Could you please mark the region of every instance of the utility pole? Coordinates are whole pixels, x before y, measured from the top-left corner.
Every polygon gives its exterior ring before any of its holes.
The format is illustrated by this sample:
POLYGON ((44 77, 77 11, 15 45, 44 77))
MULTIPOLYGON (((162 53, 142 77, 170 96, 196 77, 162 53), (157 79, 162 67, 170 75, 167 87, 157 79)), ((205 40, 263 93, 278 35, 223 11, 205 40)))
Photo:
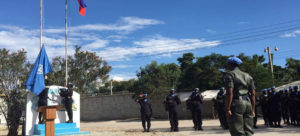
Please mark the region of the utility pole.
MULTIPOLYGON (((265 50, 264 48, 264 52, 267 52, 268 53, 269 63, 270 71, 272 75, 272 80, 274 78, 273 71, 273 58, 271 52, 271 48, 268 46, 265 50)), ((278 48, 276 47, 275 46, 274 51, 278 51, 278 48)), ((274 79, 273 82, 274 84, 274 79)))
POLYGON ((111 79, 110 84, 110 94, 113 95, 113 94, 112 87, 113 89, 112 83, 113 81, 111 79))

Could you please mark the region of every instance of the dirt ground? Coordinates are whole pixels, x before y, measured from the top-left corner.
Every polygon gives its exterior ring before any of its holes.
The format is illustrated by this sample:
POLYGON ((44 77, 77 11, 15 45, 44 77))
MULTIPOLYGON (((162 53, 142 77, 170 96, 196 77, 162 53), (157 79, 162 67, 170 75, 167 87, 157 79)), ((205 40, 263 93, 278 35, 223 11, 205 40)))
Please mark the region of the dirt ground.
MULTIPOLYGON (((179 132, 169 132, 170 128, 169 122, 166 120, 152 120, 151 132, 146 132, 148 133, 143 132, 140 120, 121 120, 119 121, 112 121, 90 122, 81 122, 81 131, 91 131, 91 136, 184 136, 191 135, 214 136, 230 136, 228 130, 224 130, 219 127, 219 120, 203 120, 203 131, 194 131, 192 127, 193 125, 192 120, 179 120, 179 132)), ((283 128, 266 128, 263 124, 263 120, 260 119, 258 122, 258 127, 260 128, 254 130, 255 132, 254 136, 300 136, 300 128, 298 127, 285 126, 285 124, 283 128)))
MULTIPOLYGON (((88 136, 186 136, 190 135, 192 136, 196 135, 209 136, 230 136, 228 130, 224 130, 219 127, 219 121, 215 119, 216 120, 203 120, 203 131, 194 131, 192 127, 193 125, 192 120, 179 120, 179 132, 169 132, 170 128, 169 121, 165 120, 152 120, 151 132, 144 133, 142 128, 140 120, 135 120, 131 119, 131 120, 104 121, 94 122, 81 122, 81 131, 91 131, 91 135, 88 136)), ((295 127, 283 125, 283 128, 266 128, 263 124, 263 120, 259 119, 258 122, 258 129, 254 129, 255 133, 254 136, 300 136, 300 127, 295 127)), ((7 130, 0 126, 0 135, 7 135, 7 130)), ((19 132, 21 135, 21 126, 19 132)), ((87 136, 86 134, 81 136, 87 136)))

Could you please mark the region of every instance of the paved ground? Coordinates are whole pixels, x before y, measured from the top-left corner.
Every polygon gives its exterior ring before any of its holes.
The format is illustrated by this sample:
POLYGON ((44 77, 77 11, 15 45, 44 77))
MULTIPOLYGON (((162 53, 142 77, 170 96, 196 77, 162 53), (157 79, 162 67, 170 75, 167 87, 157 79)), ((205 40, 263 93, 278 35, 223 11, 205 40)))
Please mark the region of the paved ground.
MULTIPOLYGON (((152 128, 151 132, 147 133, 142 132, 141 122, 136 120, 125 120, 127 121, 121 120, 123 121, 114 121, 92 122, 85 122, 81 123, 81 131, 91 131, 91 135, 96 136, 155 136, 184 136, 191 135, 214 136, 228 136, 229 134, 228 130, 222 130, 219 126, 218 120, 203 120, 203 127, 204 131, 194 131, 192 128, 193 125, 191 120, 179 120, 179 132, 169 132, 169 122, 165 120, 161 121, 157 120, 152 121, 152 128)), ((255 129, 255 136, 300 136, 300 127, 295 127, 285 126, 282 128, 267 128, 263 125, 263 121, 259 119, 258 124, 259 129, 255 129)))

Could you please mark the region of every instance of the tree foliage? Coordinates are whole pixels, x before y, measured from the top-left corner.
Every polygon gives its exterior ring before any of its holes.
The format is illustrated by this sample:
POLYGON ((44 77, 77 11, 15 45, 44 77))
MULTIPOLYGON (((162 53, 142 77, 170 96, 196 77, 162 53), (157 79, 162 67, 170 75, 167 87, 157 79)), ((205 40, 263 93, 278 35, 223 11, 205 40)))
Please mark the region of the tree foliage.
MULTIPOLYGON (((71 56, 68 57, 68 74, 69 76, 68 81, 73 83, 76 87, 76 91, 77 91, 82 94, 88 94, 98 90, 96 86, 99 84, 103 83, 109 78, 108 74, 111 70, 111 66, 109 66, 107 62, 102 59, 101 57, 97 56, 95 52, 83 51, 80 46, 76 46, 75 53, 73 57, 71 56)), ((53 59, 52 63, 53 71, 49 76, 49 80, 56 84, 61 85, 65 85, 65 59, 60 57, 57 57, 53 59)))
POLYGON ((4 49, 0 49, 0 94, 2 94, 4 99, 4 103, 1 103, 0 108, 1 113, 3 114, 6 120, 8 129, 9 131, 8 135, 11 136, 16 136, 18 133, 18 129, 20 122, 20 118, 22 114, 22 110, 24 110, 25 100, 25 91, 22 91, 24 86, 21 85, 26 81, 26 78, 28 74, 30 66, 31 65, 26 62, 26 53, 24 50, 20 50, 16 52, 11 52, 8 50, 4 49))
POLYGON ((154 61, 144 67, 145 68, 141 67, 139 72, 137 72, 137 76, 138 78, 133 87, 131 87, 131 91, 137 93, 135 94, 143 93, 147 93, 152 95, 156 94, 160 94, 160 93, 168 90, 177 86, 181 71, 180 72, 180 67, 176 64, 175 63, 165 64, 160 64, 160 65, 155 61, 154 61))
MULTIPOLYGON (((202 57, 197 57, 196 59, 192 53, 187 53, 177 59, 180 66, 174 63, 168 64, 162 64, 158 65, 156 61, 152 62, 144 67, 141 67, 137 74, 137 78, 138 77, 133 86, 134 90, 129 90, 131 91, 136 93, 136 94, 145 92, 150 93, 157 93, 162 92, 171 88, 175 88, 179 91, 190 91, 196 87, 203 91, 204 90, 213 89, 217 89, 223 86, 222 78, 223 74, 220 69, 227 69, 227 59, 234 55, 226 56, 222 55, 213 53, 209 55, 202 57)), ((242 53, 237 56, 243 61, 242 65, 240 66, 241 70, 246 72, 250 74, 254 79, 257 90, 269 87, 273 85, 281 85, 288 82, 300 79, 299 75, 300 69, 300 63, 298 60, 290 59, 287 60, 286 69, 279 66, 274 65, 274 81, 270 72, 269 67, 265 62, 264 56, 255 55, 251 56, 247 56, 242 53)))

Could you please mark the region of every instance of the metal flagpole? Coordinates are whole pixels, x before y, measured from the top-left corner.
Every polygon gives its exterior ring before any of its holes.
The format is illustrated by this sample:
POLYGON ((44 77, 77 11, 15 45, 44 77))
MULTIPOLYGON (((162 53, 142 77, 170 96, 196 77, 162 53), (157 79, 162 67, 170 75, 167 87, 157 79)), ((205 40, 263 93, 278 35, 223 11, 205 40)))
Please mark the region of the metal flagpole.
POLYGON ((67 17, 68 17, 67 14, 68 5, 66 4, 68 4, 68 0, 65 0, 65 55, 66 69, 65 84, 67 87, 68 77, 68 41, 67 37, 68 39, 67 35, 68 29, 67 22, 68 24, 67 17))
POLYGON ((43 18, 43 0, 40 0, 40 50, 42 46, 42 32, 43 18))

